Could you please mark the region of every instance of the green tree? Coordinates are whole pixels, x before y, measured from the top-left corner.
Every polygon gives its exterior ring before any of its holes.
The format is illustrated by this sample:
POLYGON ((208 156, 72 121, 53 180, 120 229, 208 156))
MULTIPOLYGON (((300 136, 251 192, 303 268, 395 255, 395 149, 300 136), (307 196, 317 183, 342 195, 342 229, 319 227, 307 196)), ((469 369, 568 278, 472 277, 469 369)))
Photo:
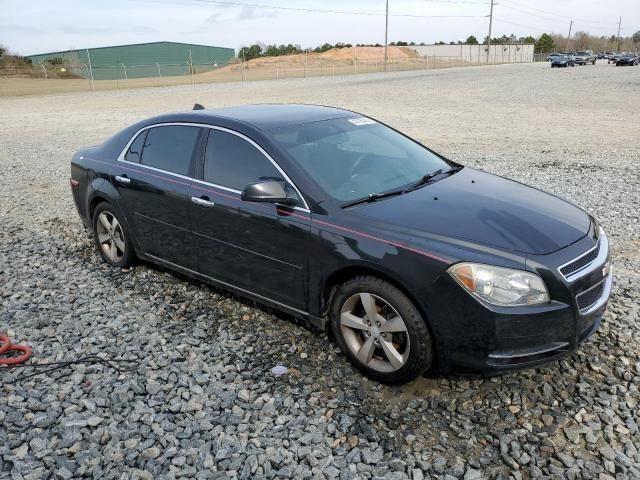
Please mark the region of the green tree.
POLYGON ((591 48, 592 39, 588 32, 582 31, 578 31, 575 33, 573 45, 576 50, 583 50, 591 48))
POLYGON ((254 44, 248 47, 241 47, 238 54, 238 58, 241 59, 250 60, 258 57, 262 55, 263 51, 262 47, 258 44, 254 44))
POLYGON ((529 44, 535 44, 536 40, 533 36, 529 35, 520 39, 521 44, 522 43, 529 44))
POLYGON ((555 50, 555 44, 553 39, 548 33, 543 33, 538 39, 535 43, 535 52, 540 53, 551 52, 555 50))
POLYGON ((632 36, 632 40, 634 44, 640 44, 640 30, 638 31, 636 31, 632 36))
POLYGON ((3 56, 5 54, 6 50, 6 48, 0 45, 0 56, 3 56))
POLYGON ((320 53, 325 52, 332 49, 333 47, 334 46, 329 43, 324 43, 324 44, 314 49, 314 52, 320 53))
POLYGON ((474 35, 470 35, 465 41, 466 44, 478 45, 478 41, 477 39, 474 35))

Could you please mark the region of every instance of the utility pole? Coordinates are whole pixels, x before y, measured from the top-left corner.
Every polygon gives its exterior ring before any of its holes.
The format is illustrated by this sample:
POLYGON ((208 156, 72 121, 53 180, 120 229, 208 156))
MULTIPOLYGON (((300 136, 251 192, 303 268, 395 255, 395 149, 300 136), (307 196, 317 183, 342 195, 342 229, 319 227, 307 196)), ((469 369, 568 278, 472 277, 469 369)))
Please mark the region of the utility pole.
POLYGON ((386 15, 385 36, 384 57, 384 70, 386 73, 387 69, 387 62, 388 34, 389 10, 389 0, 386 0, 386 15))
POLYGON ((86 49, 87 56, 89 65, 90 78, 91 82, 92 90, 95 90, 94 84, 94 80, 91 62, 90 54, 89 49, 86 49))
POLYGON ((619 42, 621 23, 621 17, 619 17, 618 31, 616 39, 616 53, 619 53, 619 42))
POLYGON ((569 30, 565 52, 568 52, 569 50, 569 44, 571 33, 573 22, 571 19, 569 30))
POLYGON ((489 27, 487 45, 487 64, 489 63, 490 49, 491 42, 492 26, 492 18, 493 14, 494 0, 491 0, 490 12, 489 19, 490 17, 489 23, 489 27))

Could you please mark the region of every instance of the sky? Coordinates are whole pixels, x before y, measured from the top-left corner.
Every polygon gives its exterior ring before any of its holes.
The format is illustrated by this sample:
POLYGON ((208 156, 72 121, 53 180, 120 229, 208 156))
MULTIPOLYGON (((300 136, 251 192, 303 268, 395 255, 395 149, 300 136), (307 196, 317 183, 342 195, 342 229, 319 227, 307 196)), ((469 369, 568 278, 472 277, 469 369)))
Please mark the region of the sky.
MULTIPOLYGON (((25 55, 72 49, 157 41, 172 41, 238 48, 255 42, 300 44, 303 48, 318 46, 323 43, 384 43, 385 16, 385 0, 101 0, 0 0, 0 43, 14 53, 25 55)), ((570 19, 574 20, 573 32, 582 31, 608 36, 617 34, 618 20, 622 16, 621 36, 629 36, 640 29, 640 0, 497 0, 494 9, 492 37, 514 34, 518 36, 539 36, 542 32, 568 33, 570 19)), ((471 34, 481 40, 487 35, 490 0, 389 0, 389 41, 426 42, 465 40, 471 34)))

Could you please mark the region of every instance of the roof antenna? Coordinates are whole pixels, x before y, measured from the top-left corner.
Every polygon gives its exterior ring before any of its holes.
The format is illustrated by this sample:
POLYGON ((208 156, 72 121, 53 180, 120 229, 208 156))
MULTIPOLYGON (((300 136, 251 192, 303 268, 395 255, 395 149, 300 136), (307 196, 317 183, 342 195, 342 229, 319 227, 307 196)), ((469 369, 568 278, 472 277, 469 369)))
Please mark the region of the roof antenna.
POLYGON ((192 111, 193 110, 204 110, 205 108, 204 106, 198 103, 194 104, 192 111))

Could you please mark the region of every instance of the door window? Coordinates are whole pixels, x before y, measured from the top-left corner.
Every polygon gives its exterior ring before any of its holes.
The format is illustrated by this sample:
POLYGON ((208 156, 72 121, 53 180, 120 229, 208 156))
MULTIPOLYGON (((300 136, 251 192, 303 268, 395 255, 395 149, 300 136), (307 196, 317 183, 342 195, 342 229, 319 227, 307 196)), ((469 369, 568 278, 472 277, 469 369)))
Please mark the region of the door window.
POLYGON ((139 163, 140 161, 142 150, 146 136, 147 136, 148 130, 142 131, 131 144, 127 151, 125 155, 125 160, 130 162, 139 163))
POLYGON ((189 175, 190 164, 197 144, 198 135, 200 131, 199 127, 187 126, 158 126, 148 130, 142 153, 141 164, 186 176, 189 175))
POLYGON ((263 180, 283 180, 283 176, 265 155, 247 141, 237 135, 218 130, 211 130, 208 139, 205 156, 203 179, 208 182, 241 191, 248 185, 263 180))

